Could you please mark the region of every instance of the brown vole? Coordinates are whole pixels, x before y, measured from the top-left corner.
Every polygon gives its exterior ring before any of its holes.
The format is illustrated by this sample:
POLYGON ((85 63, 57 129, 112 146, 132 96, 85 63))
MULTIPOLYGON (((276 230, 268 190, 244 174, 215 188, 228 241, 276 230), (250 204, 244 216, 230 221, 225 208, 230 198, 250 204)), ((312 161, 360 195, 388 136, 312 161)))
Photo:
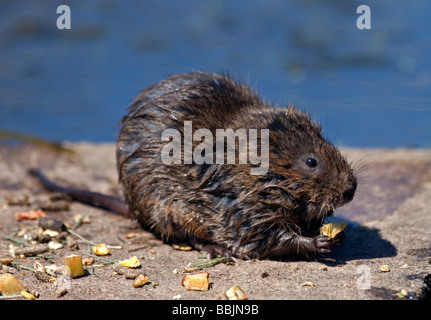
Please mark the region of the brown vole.
MULTIPOLYGON (((325 253, 330 251, 330 246, 341 243, 342 235, 332 239, 317 233, 324 218, 333 214, 334 209, 352 200, 357 186, 357 181, 352 169, 337 149, 322 136, 320 127, 305 114, 290 106, 283 108, 270 107, 246 86, 236 83, 226 76, 199 72, 172 76, 143 90, 136 98, 121 121, 121 130, 117 143, 117 164, 120 182, 124 191, 126 206, 119 200, 94 193, 60 187, 47 180, 36 170, 31 171, 50 189, 68 193, 78 200, 99 205, 137 220, 144 226, 166 239, 178 240, 188 240, 198 249, 206 250, 212 257, 218 254, 252 258, 278 257, 296 254, 325 253), (258 166, 249 159, 245 163, 238 160, 245 155, 239 153, 239 140, 234 145, 236 155, 235 164, 212 162, 200 164, 190 160, 193 149, 201 143, 199 139, 193 139, 190 146, 181 145, 179 149, 172 148, 168 153, 174 160, 174 152, 179 151, 180 158, 168 165, 161 155, 174 139, 174 134, 170 139, 162 138, 165 133, 180 133, 183 145, 186 141, 186 126, 190 122, 194 131, 204 129, 216 138, 219 129, 230 129, 234 132, 244 129, 247 134, 254 128, 260 133, 257 148, 262 157, 266 146, 269 152, 264 174, 252 174, 252 169, 258 166), (264 143, 265 132, 269 132, 268 145, 264 143)), ((247 151, 251 150, 251 135, 246 135, 250 138, 247 151)), ((215 153, 216 149, 214 140, 211 149, 215 153)))

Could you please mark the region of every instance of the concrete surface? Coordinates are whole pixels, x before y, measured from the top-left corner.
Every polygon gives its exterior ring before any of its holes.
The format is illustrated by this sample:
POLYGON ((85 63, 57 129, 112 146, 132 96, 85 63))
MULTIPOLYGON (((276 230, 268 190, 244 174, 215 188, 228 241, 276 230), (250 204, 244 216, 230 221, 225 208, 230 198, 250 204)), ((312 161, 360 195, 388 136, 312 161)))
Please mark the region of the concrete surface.
MULTIPOLYGON (((122 246, 122 249, 112 249, 108 259, 119 260, 136 255, 142 264, 142 272, 150 277, 151 283, 139 288, 133 288, 133 281, 116 272, 113 265, 100 266, 104 262, 96 260, 92 266, 87 266, 85 276, 70 280, 67 292, 59 298, 56 294, 59 284, 39 281, 32 271, 3 266, 0 273, 11 272, 30 290, 36 290, 39 294, 38 299, 60 300, 75 299, 87 300, 96 299, 178 299, 182 301, 190 299, 226 299, 224 291, 238 284, 251 300, 306 299, 357 300, 390 299, 424 299, 424 277, 431 273, 431 150, 402 149, 392 150, 371 150, 346 149, 342 151, 355 166, 359 177, 359 187, 355 198, 352 203, 337 211, 335 215, 348 222, 345 241, 331 253, 311 261, 239 261, 230 265, 222 263, 203 270, 210 274, 211 290, 203 292, 187 290, 180 284, 184 274, 181 270, 190 263, 198 262, 202 253, 195 251, 179 251, 155 238, 152 234, 142 230, 133 221, 78 203, 72 203, 69 210, 46 211, 47 216, 72 224, 74 215, 84 213, 91 217, 91 222, 82 225, 75 231, 90 241, 122 246), (126 235, 132 232, 137 233, 134 238, 126 239, 126 235), (382 265, 388 265, 388 272, 379 271, 382 265), (404 298, 400 297, 400 293, 408 293, 404 298), (313 286, 303 285, 312 281, 313 286)), ((17 245, 4 237, 26 226, 34 230, 38 222, 33 220, 16 221, 14 215, 18 212, 38 208, 50 195, 26 172, 29 167, 38 167, 51 178, 66 185, 85 188, 104 193, 118 195, 114 153, 115 145, 109 144, 72 143, 65 146, 76 151, 76 155, 65 152, 58 152, 42 146, 22 145, 0 145, 0 258, 9 256, 10 245, 17 245), (16 204, 13 199, 26 199, 26 203, 16 204)), ((47 253, 49 260, 42 257, 13 258, 17 265, 33 268, 36 260, 44 266, 54 264, 61 265, 63 257, 68 255, 90 253, 89 245, 77 239, 79 250, 72 251, 66 247, 47 253)), ((15 239, 24 239, 16 234, 15 239)))

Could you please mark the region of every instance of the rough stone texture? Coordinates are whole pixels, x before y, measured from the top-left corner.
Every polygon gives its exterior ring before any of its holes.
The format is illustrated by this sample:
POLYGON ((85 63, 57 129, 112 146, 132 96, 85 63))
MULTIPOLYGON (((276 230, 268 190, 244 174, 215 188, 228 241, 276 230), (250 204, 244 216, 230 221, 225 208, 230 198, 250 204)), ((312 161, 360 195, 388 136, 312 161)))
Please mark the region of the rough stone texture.
MULTIPOLYGON (((152 234, 142 230, 133 221, 78 203, 72 203, 69 211, 46 212, 47 216, 72 224, 74 214, 85 213, 91 216, 91 223, 81 225, 75 232, 94 242, 123 246, 121 250, 111 250, 110 260, 121 260, 135 255, 141 260, 142 272, 158 285, 148 284, 139 288, 133 288, 133 281, 115 273, 113 264, 103 267, 86 267, 86 276, 71 280, 66 294, 56 297, 56 284, 42 282, 30 271, 3 266, 0 272, 13 272, 25 286, 40 293, 39 299, 171 299, 181 294, 181 300, 192 299, 225 299, 224 291, 237 284, 251 299, 400 299, 393 295, 405 289, 410 299, 419 299, 418 293, 424 286, 424 277, 431 272, 431 151, 414 149, 372 150, 346 149, 342 151, 355 166, 359 177, 359 187, 355 198, 352 203, 337 211, 335 215, 347 221, 346 238, 342 246, 335 248, 332 253, 310 261, 238 261, 233 265, 221 264, 205 269, 210 274, 211 290, 204 292, 188 291, 180 285, 184 273, 180 270, 190 263, 198 262, 202 253, 195 251, 178 251, 156 239, 152 234), (389 265, 390 272, 379 272, 380 265, 389 265), (126 239, 125 235, 133 231, 137 233, 136 238, 126 239), (313 282, 314 287, 301 285, 307 281, 313 282), (145 246, 137 251, 128 252, 128 250, 145 246)), ((29 167, 39 167, 51 178, 64 184, 119 196, 113 144, 101 144, 75 143, 65 145, 76 151, 77 155, 29 145, 0 146, 0 236, 9 235, 20 227, 37 225, 36 221, 15 221, 14 216, 16 212, 29 210, 36 207, 50 195, 31 177, 26 174, 29 167), (30 205, 8 205, 10 197, 22 198, 26 194, 30 205)), ((78 239, 79 251, 71 251, 66 247, 52 252, 52 260, 26 258, 13 260, 19 265, 33 267, 35 260, 45 266, 54 263, 61 265, 62 258, 67 255, 89 253, 89 245, 78 239)), ((12 242, 0 237, 0 258, 8 255, 9 246, 12 242)), ((102 261, 96 261, 95 265, 100 265, 102 261)))

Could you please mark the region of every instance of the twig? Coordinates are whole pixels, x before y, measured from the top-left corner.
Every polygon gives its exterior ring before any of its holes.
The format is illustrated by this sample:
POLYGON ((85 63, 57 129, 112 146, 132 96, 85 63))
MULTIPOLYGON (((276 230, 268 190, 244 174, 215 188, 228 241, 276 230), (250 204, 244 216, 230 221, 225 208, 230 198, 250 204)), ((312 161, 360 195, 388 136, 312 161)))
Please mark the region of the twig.
POLYGON ((15 268, 19 271, 21 269, 28 270, 34 272, 38 271, 32 268, 20 265, 16 264, 18 263, 12 262, 11 261, 10 265, 15 268))
POLYGON ((21 255, 28 256, 26 257, 33 256, 47 252, 50 250, 49 246, 44 244, 36 244, 36 245, 28 247, 20 248, 18 248, 14 250, 14 254, 18 256, 21 255))
POLYGON ((1 237, 7 240, 9 240, 18 244, 21 245, 27 246, 30 245, 29 243, 16 239, 11 236, 3 236, 1 237))
POLYGON ((148 246, 149 245, 144 245, 146 246, 143 246, 135 248, 129 249, 128 252, 132 252, 147 248, 148 246))
POLYGON ((74 230, 78 228, 82 223, 82 222, 87 215, 88 214, 81 214, 78 220, 73 224, 72 229, 74 230))
POLYGON ((186 273, 195 271, 210 267, 220 263, 229 263, 233 261, 232 259, 227 257, 218 256, 215 258, 211 259, 191 264, 182 271, 186 273))
MULTIPOLYGON (((69 229, 66 231, 73 235, 87 243, 93 246, 97 244, 85 238, 73 231, 69 229)), ((122 249, 122 247, 120 246, 107 245, 108 248, 115 249, 122 249)))
POLYGON ((91 268, 94 275, 100 279, 105 279, 108 277, 103 277, 99 275, 96 273, 96 269, 95 266, 90 266, 90 268, 91 268))
POLYGON ((118 263, 119 261, 120 260, 114 261, 116 260, 112 260, 105 258, 95 255, 87 253, 81 253, 84 255, 92 257, 97 259, 104 260, 110 263, 118 263))

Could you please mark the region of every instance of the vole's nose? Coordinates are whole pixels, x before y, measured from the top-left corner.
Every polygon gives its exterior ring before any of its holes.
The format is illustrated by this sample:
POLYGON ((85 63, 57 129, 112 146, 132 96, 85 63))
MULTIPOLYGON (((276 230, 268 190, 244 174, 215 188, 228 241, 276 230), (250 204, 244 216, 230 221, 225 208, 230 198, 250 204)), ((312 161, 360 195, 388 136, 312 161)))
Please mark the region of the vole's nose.
POLYGON ((346 203, 352 200, 354 196, 357 186, 357 180, 355 176, 353 176, 349 179, 349 183, 350 185, 347 190, 343 192, 342 197, 343 195, 343 202, 346 203))

